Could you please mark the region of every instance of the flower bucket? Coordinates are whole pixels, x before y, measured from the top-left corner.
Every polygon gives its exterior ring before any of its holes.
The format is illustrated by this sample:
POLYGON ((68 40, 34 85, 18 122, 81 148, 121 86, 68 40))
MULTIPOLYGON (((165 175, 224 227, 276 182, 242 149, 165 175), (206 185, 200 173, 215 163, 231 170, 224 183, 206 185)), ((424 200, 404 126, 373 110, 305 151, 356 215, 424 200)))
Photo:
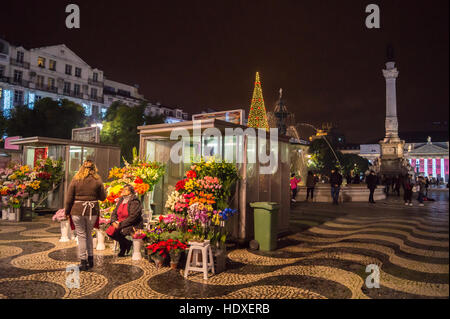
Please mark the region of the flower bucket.
POLYGON ((2 220, 8 220, 9 212, 10 212, 10 208, 8 206, 7 208, 3 208, 2 211, 2 220))
POLYGON ((60 242, 68 242, 70 239, 70 224, 68 219, 60 221, 61 233, 61 237, 59 241, 60 242))
POLYGON ((97 233, 97 243, 96 250, 105 250, 105 235, 104 231, 103 231, 99 229, 96 233, 97 233))
POLYGON ((182 253, 180 252, 171 252, 169 253, 170 257, 170 265, 173 270, 175 270, 179 267, 178 266, 182 253))
POLYGON ((157 269, 161 268, 162 264, 163 265, 165 258, 158 253, 155 253, 150 255, 151 261, 152 259, 155 263, 157 269))
POLYGON ((16 222, 20 222, 21 220, 21 214, 20 207, 16 208, 18 207, 14 207, 13 209, 15 216, 15 220, 16 222))
POLYGON ((11 210, 8 215, 8 220, 11 221, 15 221, 16 219, 16 215, 14 211, 14 209, 11 213, 11 210))
POLYGON ((96 247, 97 245, 97 239, 95 236, 93 239, 93 247, 96 247))
POLYGON ((143 245, 143 240, 141 239, 133 239, 133 249, 132 260, 142 260, 141 249, 143 245))

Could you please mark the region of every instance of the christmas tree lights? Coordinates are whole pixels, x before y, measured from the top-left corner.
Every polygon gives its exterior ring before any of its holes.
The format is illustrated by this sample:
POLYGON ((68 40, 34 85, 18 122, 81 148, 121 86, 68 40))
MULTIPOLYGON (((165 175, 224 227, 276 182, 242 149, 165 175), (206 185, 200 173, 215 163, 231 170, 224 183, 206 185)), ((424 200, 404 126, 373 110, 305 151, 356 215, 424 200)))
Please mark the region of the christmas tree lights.
POLYGON ((248 118, 248 127, 259 128, 269 130, 268 120, 267 117, 266 110, 263 97, 261 84, 259 76, 259 72, 256 72, 255 86, 254 88, 253 95, 250 107, 250 110, 248 118))

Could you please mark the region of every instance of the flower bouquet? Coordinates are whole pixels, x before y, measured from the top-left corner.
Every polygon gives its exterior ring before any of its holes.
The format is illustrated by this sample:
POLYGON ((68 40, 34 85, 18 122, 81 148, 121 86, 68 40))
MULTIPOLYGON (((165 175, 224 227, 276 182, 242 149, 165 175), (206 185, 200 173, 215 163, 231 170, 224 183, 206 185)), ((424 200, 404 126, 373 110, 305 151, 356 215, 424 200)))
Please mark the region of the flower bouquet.
POLYGON ((64 221, 68 220, 67 219, 65 212, 65 209, 60 209, 53 215, 52 219, 53 221, 57 221, 59 222, 64 221))

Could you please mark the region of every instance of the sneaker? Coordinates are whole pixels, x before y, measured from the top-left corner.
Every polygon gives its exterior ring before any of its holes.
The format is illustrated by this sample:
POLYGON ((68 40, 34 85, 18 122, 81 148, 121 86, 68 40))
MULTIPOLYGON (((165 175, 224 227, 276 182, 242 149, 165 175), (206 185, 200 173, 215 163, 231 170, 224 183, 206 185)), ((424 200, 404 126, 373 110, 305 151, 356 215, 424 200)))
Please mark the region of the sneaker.
POLYGON ((405 206, 408 206, 409 205, 406 201, 405 204, 405 206))
POLYGON ((425 205, 422 203, 420 203, 419 206, 421 206, 421 207, 425 205))
POLYGON ((409 206, 413 206, 413 204, 411 203, 409 203, 409 206))

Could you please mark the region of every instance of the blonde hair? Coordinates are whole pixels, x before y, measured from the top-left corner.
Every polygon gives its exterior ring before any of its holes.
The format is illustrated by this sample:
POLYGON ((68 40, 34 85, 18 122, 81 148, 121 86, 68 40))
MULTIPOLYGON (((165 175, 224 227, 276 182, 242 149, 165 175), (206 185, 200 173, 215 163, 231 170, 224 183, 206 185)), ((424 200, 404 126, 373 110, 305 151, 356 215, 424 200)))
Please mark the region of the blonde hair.
POLYGON ((92 160, 85 160, 78 171, 74 176, 74 180, 83 180, 89 176, 91 176, 95 178, 96 179, 100 179, 100 177, 98 174, 98 170, 96 166, 93 162, 92 160))

